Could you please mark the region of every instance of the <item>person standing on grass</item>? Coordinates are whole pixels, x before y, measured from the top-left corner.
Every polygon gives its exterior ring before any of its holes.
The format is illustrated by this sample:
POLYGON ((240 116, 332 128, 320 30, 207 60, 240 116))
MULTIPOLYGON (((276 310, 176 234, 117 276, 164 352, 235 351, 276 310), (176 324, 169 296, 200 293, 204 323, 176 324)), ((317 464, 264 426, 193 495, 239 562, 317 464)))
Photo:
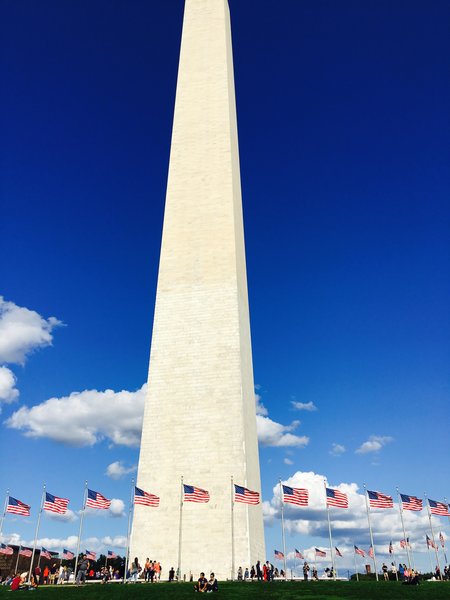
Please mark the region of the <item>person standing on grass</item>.
POLYGON ((89 567, 89 562, 86 555, 83 555, 81 560, 78 566, 78 572, 76 578, 76 585, 86 584, 86 579, 87 571, 89 567))

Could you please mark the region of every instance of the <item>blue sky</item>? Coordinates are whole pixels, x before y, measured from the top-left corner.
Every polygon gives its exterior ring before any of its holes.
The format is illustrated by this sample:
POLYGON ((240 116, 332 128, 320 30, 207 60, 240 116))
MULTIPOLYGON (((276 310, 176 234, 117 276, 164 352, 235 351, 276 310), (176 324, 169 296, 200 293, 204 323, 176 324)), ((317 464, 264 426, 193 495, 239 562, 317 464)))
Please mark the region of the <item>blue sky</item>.
MULTIPOLYGON (((363 485, 393 494, 397 485, 406 493, 448 498, 448 405, 450 399, 449 244, 450 137, 449 98, 450 8, 448 2, 362 2, 230 0, 232 24, 256 394, 267 412, 260 415, 262 484, 267 516, 266 539, 268 554, 280 546, 279 513, 273 490, 279 477, 314 487, 323 475, 333 485, 363 485), (318 410, 297 409, 310 402, 318 410)), ((71 498, 71 509, 79 510, 84 480, 109 497, 127 502, 131 473, 114 480, 106 471, 117 475, 136 464, 139 416, 123 421, 123 407, 138 405, 147 373, 183 9, 182 0, 78 3, 41 1, 2 4, 2 47, 1 148, 0 293, 4 298, 0 315, 0 382, 3 459, 0 465, 1 487, 34 507, 32 520, 7 517, 3 532, 29 542, 32 538, 41 485, 45 480, 50 492, 71 498), (89 425, 77 421, 76 401, 90 408, 89 425), (49 398, 67 399, 44 405, 49 398)), ((87 518, 85 536, 100 549, 118 549, 127 527, 118 501, 113 515, 87 518)), ((290 514, 288 545, 303 548, 327 544, 322 512, 312 510, 306 520, 290 514)), ((354 510, 335 542, 343 547, 368 544, 368 533, 359 515, 361 500, 353 486, 354 510)), ((45 519, 40 532, 52 548, 78 533, 77 514, 71 523, 45 519)), ((377 516, 380 548, 400 534, 398 514, 377 516)), ((427 524, 419 519, 410 523, 412 539, 416 531, 419 566, 428 566, 422 541, 427 524)), ((435 526, 450 534, 446 520, 435 526)))

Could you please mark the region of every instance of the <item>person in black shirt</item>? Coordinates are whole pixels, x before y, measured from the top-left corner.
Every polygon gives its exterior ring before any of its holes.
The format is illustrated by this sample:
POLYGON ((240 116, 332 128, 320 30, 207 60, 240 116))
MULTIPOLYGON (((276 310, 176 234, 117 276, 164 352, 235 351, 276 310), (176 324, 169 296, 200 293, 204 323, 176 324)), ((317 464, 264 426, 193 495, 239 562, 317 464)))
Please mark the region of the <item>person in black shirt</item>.
POLYGON ((194 591, 199 592, 206 592, 207 588, 208 582, 205 576, 204 572, 201 572, 198 580, 194 587, 194 591))
POLYGON ((207 591, 210 592, 218 592, 218 583, 214 573, 210 573, 210 578, 207 585, 207 591))

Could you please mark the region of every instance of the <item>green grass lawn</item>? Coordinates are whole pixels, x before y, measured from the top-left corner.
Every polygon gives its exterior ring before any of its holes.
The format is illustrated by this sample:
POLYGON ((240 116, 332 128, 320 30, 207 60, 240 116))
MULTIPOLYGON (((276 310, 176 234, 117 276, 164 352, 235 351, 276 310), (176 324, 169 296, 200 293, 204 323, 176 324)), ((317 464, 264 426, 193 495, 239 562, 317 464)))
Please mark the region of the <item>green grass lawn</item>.
MULTIPOLYGON (((437 600, 450 597, 450 582, 423 583, 415 587, 410 587, 394 582, 342 582, 318 582, 228 583, 221 583, 218 595, 210 594, 204 597, 219 600, 238 600, 242 598, 270 600, 297 600, 301 598, 313 598, 317 600, 353 599, 358 600, 392 600, 406 598, 437 600)), ((71 586, 43 586, 32 592, 23 591, 18 594, 34 597, 57 600, 62 599, 84 598, 100 599, 104 598, 123 599, 179 600, 198 599, 198 594, 194 594, 192 584, 139 584, 110 584, 106 585, 92 584, 78 588, 71 586)), ((10 592, 0 585, 0 597, 9 597, 10 592)))

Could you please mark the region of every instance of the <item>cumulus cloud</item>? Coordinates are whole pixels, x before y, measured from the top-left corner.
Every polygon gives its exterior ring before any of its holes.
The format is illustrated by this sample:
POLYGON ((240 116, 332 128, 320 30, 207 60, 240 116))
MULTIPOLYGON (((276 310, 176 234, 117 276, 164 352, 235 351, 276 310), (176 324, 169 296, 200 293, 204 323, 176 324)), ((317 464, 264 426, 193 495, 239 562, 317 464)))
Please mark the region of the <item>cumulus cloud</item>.
POLYGON ((361 454, 371 453, 380 451, 385 445, 393 441, 393 438, 389 436, 379 436, 371 435, 369 439, 362 444, 356 451, 356 453, 361 454))
POLYGON ((287 457, 285 457, 284 460, 284 464, 289 465, 293 465, 294 463, 294 461, 287 457))
POLYGON ((332 443, 332 447, 330 451, 328 452, 333 456, 341 456, 346 450, 345 446, 341 444, 336 443, 332 443))
POLYGON ((68 509, 65 514, 61 514, 55 513, 49 511, 45 511, 44 513, 46 517, 47 518, 53 521, 62 522, 72 522, 78 519, 78 515, 73 511, 69 509, 68 509))
POLYGON ((256 408, 256 413, 257 415, 266 416, 268 415, 268 411, 266 407, 262 404, 261 397, 259 394, 255 394, 256 408))
POLYGON ((301 423, 298 421, 294 421, 289 425, 283 425, 274 421, 268 417, 260 415, 256 415, 257 423, 258 440, 263 446, 282 447, 287 447, 291 446, 296 447, 305 447, 309 442, 309 438, 306 436, 299 436, 293 433, 301 423))
POLYGON ((35 350, 52 344, 53 336, 53 329, 63 323, 54 317, 46 319, 34 311, 24 307, 19 307, 15 303, 6 301, 0 295, 0 363, 7 363, 24 364, 27 356, 35 350))
POLYGON ((114 444, 135 447, 139 445, 140 441, 146 390, 146 383, 141 388, 134 392, 124 390, 117 392, 110 390, 101 391, 93 390, 86 390, 82 392, 74 392, 68 396, 49 399, 33 407, 23 407, 14 413, 6 422, 7 427, 22 430, 27 437, 36 438, 46 438, 72 446, 91 446, 103 440, 108 440, 114 444))
POLYGON ((303 411, 307 411, 311 412, 316 411, 318 410, 317 406, 311 401, 310 402, 304 403, 296 401, 291 401, 291 404, 295 410, 303 411))
POLYGON ((122 461, 115 461, 107 466, 106 475, 111 478, 116 480, 121 478, 128 474, 135 472, 137 469, 136 465, 129 467, 125 466, 122 461))
POLYGON ((110 508, 106 510, 100 509, 101 510, 88 507, 86 509, 86 515, 93 515, 103 517, 119 518, 125 516, 125 505, 122 499, 112 498, 110 508))
MULTIPOLYGON (((325 499, 324 476, 318 473, 298 471, 282 482, 292 487, 305 488, 309 490, 309 507, 297 507, 288 504, 284 504, 284 516, 286 532, 291 535, 312 536, 323 539, 322 543, 325 550, 328 540, 328 528, 325 499)), ((353 561, 353 544, 359 545, 367 551, 370 542, 364 493, 357 484, 344 482, 338 483, 333 482, 327 485, 348 494, 349 509, 330 508, 334 544, 342 551, 348 549, 349 563, 353 561)), ((388 547, 389 541, 393 540, 396 552, 400 552, 399 541, 404 537, 399 516, 398 504, 394 503, 394 509, 371 509, 372 523, 376 553, 383 560, 389 560, 388 547)), ((414 552, 426 552, 426 547, 423 541, 430 525, 425 511, 421 511, 425 514, 404 511, 405 527, 414 552)), ((281 516, 281 502, 279 484, 273 486, 272 500, 263 502, 263 514, 266 525, 278 527, 281 516)), ((304 550, 307 560, 313 560, 314 547, 304 550)), ((433 517, 437 531, 440 527, 438 517, 433 517)))
MULTIPOLYGON (((81 549, 87 548, 98 553, 105 553, 105 550, 113 548, 122 549, 126 549, 127 539, 125 536, 106 536, 102 537, 90 537, 82 540, 80 546, 81 549)), ((52 551, 61 551, 65 548, 76 552, 78 538, 75 534, 64 538, 51 538, 45 537, 37 540, 37 547, 44 547, 52 551)), ((5 534, 0 538, 3 543, 23 546, 32 547, 34 540, 23 539, 17 532, 10 534, 5 534)))
POLYGON ((8 368, 4 366, 0 366, 0 402, 8 403, 13 402, 17 399, 19 395, 19 391, 15 388, 16 382, 16 378, 13 372, 8 368))

